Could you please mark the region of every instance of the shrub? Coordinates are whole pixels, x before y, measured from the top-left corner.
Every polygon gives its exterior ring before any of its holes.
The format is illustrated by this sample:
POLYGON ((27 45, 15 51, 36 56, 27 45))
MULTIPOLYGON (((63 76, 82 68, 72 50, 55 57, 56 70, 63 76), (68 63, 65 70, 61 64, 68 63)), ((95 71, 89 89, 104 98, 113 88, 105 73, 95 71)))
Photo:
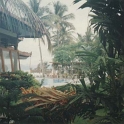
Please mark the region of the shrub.
POLYGON ((38 83, 33 76, 25 72, 19 71, 16 72, 11 72, 1 73, 0 76, 0 115, 4 116, 2 117, 4 118, 0 120, 0 123, 4 123, 5 122, 9 123, 10 120, 19 120, 24 113, 24 109, 27 104, 24 104, 18 105, 19 101, 21 97, 21 91, 20 89, 21 87, 28 88, 32 86, 34 86, 36 87, 40 85, 38 83))

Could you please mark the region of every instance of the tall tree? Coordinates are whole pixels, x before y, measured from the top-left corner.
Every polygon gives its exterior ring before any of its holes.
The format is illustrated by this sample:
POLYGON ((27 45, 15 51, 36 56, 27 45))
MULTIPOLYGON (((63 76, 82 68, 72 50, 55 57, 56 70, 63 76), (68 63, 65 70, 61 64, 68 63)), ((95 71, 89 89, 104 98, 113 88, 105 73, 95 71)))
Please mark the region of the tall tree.
POLYGON ((69 43, 73 38, 71 30, 72 31, 75 29, 72 23, 68 21, 74 19, 74 14, 71 13, 67 14, 66 13, 68 12, 68 8, 67 6, 62 4, 58 1, 56 2, 53 3, 53 7, 54 11, 51 11, 52 15, 54 15, 56 18, 53 23, 54 23, 54 27, 53 32, 54 30, 53 37, 53 41, 57 43, 58 46, 64 42, 68 40, 69 43))
POLYGON ((54 3, 53 2, 54 12, 50 12, 54 14, 59 18, 57 20, 56 18, 55 24, 57 29, 61 29, 62 26, 71 27, 69 28, 74 28, 73 24, 69 22, 70 19, 74 19, 74 14, 71 13, 67 14, 66 14, 68 11, 68 7, 65 5, 64 5, 58 1, 54 3))
POLYGON ((53 48, 58 47, 63 45, 67 45, 74 42, 75 38, 73 34, 74 34, 74 31, 70 29, 65 28, 67 27, 62 27, 62 29, 58 31, 53 31, 53 37, 52 35, 51 39, 53 42, 53 48))
POLYGON ((48 6, 41 6, 43 7, 40 6, 42 1, 43 0, 30 0, 29 3, 30 8, 36 13, 39 18, 40 18, 47 29, 54 27, 53 22, 55 18, 55 16, 54 15, 50 13, 50 10, 48 6))
MULTIPOLYGON (((36 13, 40 18, 41 20, 43 18, 44 14, 44 13, 48 11, 48 8, 46 7, 40 7, 41 1, 42 0, 30 0, 29 3, 30 8, 35 12, 33 13, 36 13)), ((42 72, 44 78, 44 69, 43 60, 41 47, 40 40, 38 41, 39 43, 39 45, 40 57, 41 60, 42 72)), ((45 21, 44 19, 44 23, 45 25, 45 21)))

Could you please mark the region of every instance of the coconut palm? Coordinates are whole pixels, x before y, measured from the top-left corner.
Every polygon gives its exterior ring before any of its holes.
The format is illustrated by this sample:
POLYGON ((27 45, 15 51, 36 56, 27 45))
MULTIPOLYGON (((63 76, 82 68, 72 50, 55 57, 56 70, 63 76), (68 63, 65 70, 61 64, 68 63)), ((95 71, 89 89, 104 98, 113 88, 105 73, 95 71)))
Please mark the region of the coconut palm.
POLYGON ((57 28, 61 28, 61 26, 66 26, 67 27, 74 28, 73 24, 68 21, 68 20, 73 19, 74 19, 74 14, 70 13, 71 14, 66 14, 68 11, 68 7, 67 6, 62 4, 58 1, 54 3, 53 4, 54 10, 53 15, 54 13, 57 17, 58 15, 58 21, 57 19, 55 23, 57 28))
POLYGON ((73 36, 72 35, 72 31, 75 29, 72 23, 68 21, 74 19, 74 14, 70 13, 69 14, 65 14, 68 12, 68 8, 67 6, 62 4, 58 1, 56 2, 54 2, 53 5, 54 11, 49 12, 56 17, 53 23, 54 23, 53 36, 54 37, 53 40, 55 42, 59 45, 58 46, 64 42, 70 39, 69 43, 71 41, 73 36), (66 40, 65 38, 66 36, 66 40))
POLYGON ((54 19, 54 18, 53 14, 51 17, 50 11, 48 6, 44 6, 40 7, 41 3, 42 0, 30 0, 29 3, 30 8, 34 11, 39 18, 40 18, 47 29, 53 27, 52 21, 50 21, 54 19))
MULTIPOLYGON (((108 55, 112 57, 115 57, 115 53, 116 54, 120 55, 124 53, 124 41, 123 43, 124 35, 123 36, 124 28, 124 22, 123 24, 124 16, 124 1, 122 0, 110 0, 112 1, 106 0, 100 1, 96 0, 94 3, 94 0, 87 0, 84 4, 79 7, 82 9, 88 7, 92 8, 91 9, 92 15, 90 15, 91 17, 91 25, 93 26, 94 30, 95 31, 99 33, 101 42, 106 49, 109 48, 108 51, 108 55), (115 51, 113 50, 116 49, 115 51), (112 52, 113 51, 115 52, 112 52)), ((74 2, 76 3, 83 0, 75 0, 74 2)))
POLYGON ((59 32, 57 31, 53 31, 53 35, 54 34, 51 38, 52 41, 54 41, 53 46, 54 48, 59 46, 62 45, 60 46, 71 44, 69 43, 73 43, 75 38, 73 34, 74 34, 74 31, 70 29, 65 28, 67 27, 62 27, 62 28, 59 32))
POLYGON ((84 42, 88 44, 94 41, 95 40, 96 40, 97 35, 94 35, 91 29, 92 28, 88 26, 87 28, 87 32, 86 30, 85 35, 82 36, 82 35, 78 33, 78 37, 77 41, 82 42, 84 42))
MULTIPOLYGON (((45 19, 46 17, 46 15, 44 18, 44 14, 46 11, 47 13, 49 9, 46 7, 40 7, 41 1, 42 0, 30 0, 29 3, 30 8, 35 12, 33 13, 37 13, 35 14, 40 17, 41 21, 43 18, 44 22, 42 22, 47 25, 48 25, 48 21, 47 20, 49 19, 45 19), (46 20, 46 24, 45 21, 45 20, 46 20)), ((41 61, 42 71, 43 77, 44 75, 44 70, 43 63, 42 52, 40 43, 40 39, 39 41, 39 45, 40 57, 41 61)))

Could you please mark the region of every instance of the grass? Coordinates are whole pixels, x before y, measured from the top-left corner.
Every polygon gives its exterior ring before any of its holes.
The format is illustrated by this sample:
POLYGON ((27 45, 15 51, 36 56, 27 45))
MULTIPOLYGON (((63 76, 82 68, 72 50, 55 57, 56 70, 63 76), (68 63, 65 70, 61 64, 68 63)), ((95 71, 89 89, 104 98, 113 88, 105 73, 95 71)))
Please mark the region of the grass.
POLYGON ((76 117, 75 122, 74 120, 74 124, 91 124, 89 120, 83 120, 82 118, 76 117))
MULTIPOLYGON (((88 119, 83 119, 80 117, 76 117, 76 118, 73 124, 93 124, 96 120, 97 122, 97 119, 87 120, 88 119)), ((104 109, 102 109, 97 111, 96 112, 96 116, 102 116, 100 117, 105 116, 105 112, 104 109)))

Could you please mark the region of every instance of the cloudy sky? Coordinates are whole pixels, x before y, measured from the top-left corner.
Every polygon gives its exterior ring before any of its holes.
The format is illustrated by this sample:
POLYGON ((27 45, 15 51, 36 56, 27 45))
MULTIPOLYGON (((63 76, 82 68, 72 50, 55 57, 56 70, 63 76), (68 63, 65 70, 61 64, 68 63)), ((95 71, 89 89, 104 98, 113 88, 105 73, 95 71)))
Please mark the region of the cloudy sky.
MULTIPOLYGON (((60 2, 68 6, 69 11, 67 12, 70 13, 74 13, 75 17, 76 18, 72 21, 71 21, 74 25, 76 29, 75 32, 78 33, 83 34, 81 35, 85 34, 85 33, 87 29, 88 23, 88 18, 89 20, 88 16, 89 10, 87 9, 82 10, 77 8, 82 4, 80 3, 79 3, 75 5, 73 4, 73 0, 60 0, 60 2)), ((30 62, 31 59, 31 67, 34 68, 35 68, 40 61, 39 48, 37 40, 31 39, 25 39, 19 43, 19 50, 27 52, 32 52, 32 57, 25 60, 21 60, 22 70, 29 70, 30 62)), ((48 52, 47 48, 47 44, 41 44, 43 57, 43 61, 47 62, 51 62, 52 60, 51 53, 48 52)), ((42 6, 44 6, 50 3, 57 1, 58 0, 42 0, 41 5, 42 6)), ((26 3, 29 1, 27 0, 22 0, 26 3)))

